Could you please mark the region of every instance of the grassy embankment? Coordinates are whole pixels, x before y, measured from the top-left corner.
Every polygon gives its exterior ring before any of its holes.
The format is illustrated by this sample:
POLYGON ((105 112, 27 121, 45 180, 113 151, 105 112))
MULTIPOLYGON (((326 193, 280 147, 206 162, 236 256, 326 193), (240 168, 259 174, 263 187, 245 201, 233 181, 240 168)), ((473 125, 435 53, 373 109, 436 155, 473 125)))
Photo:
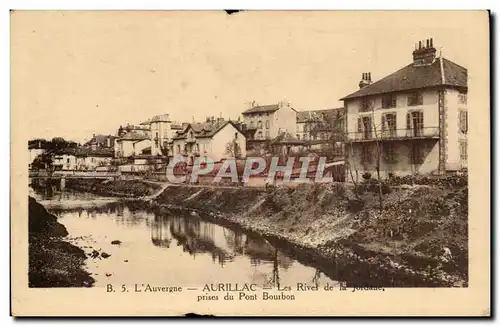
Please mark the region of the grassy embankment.
POLYGON ((33 198, 29 197, 29 287, 91 287, 95 280, 83 268, 86 258, 84 251, 77 247, 61 239, 68 235, 66 228, 61 224, 57 222, 57 218, 53 215, 48 213, 44 207, 38 203, 33 198))
MULTIPOLYGON (((169 187, 153 201, 156 206, 173 206, 197 210, 201 215, 218 223, 242 227, 248 230, 262 234, 272 241, 283 244, 293 254, 298 254, 317 265, 330 269, 332 264, 336 266, 335 271, 330 271, 331 278, 389 286, 468 286, 468 262, 468 197, 467 176, 455 176, 439 179, 422 178, 415 180, 400 178, 392 180, 390 185, 384 185, 381 212, 378 194, 380 188, 371 180, 355 188, 351 185, 341 184, 304 184, 293 187, 270 188, 266 190, 249 188, 227 188, 175 186, 169 187), (448 250, 452 257, 444 255, 448 250), (409 181, 418 184, 408 185, 409 181)), ((151 184, 135 186, 139 181, 117 181, 104 184, 94 181, 91 187, 86 186, 81 189, 105 195, 131 194, 123 189, 136 187, 142 189, 136 196, 152 194, 151 184)))
POLYGON ((102 196, 107 196, 130 197, 132 198, 150 195, 158 191, 161 187, 160 185, 140 180, 123 180, 105 181, 97 179, 68 179, 66 182, 66 189, 83 192, 93 193, 102 196))
POLYGON ((167 188, 155 201, 159 204, 173 204, 210 213, 223 223, 232 223, 260 233, 279 241, 285 241, 292 244, 290 251, 310 251, 309 260, 330 265, 332 261, 339 264, 335 277, 351 279, 358 282, 370 279, 372 283, 406 286, 466 286, 468 259, 467 253, 468 241, 467 233, 468 195, 466 177, 453 177, 435 181, 421 178, 420 185, 404 185, 384 186, 382 213, 379 205, 378 186, 368 183, 358 187, 341 184, 306 184, 288 188, 284 187, 261 190, 245 188, 233 189, 174 187, 167 188), (451 253, 451 259, 444 254, 448 249, 451 253))

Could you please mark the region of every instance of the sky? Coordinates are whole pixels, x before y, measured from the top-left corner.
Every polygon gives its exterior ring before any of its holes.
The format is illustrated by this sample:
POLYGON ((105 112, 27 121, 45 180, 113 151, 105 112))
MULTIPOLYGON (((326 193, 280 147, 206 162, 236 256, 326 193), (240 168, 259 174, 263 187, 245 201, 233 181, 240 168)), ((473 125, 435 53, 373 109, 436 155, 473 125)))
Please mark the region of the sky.
POLYGON ((228 15, 221 11, 178 12, 174 11, 68 11, 15 11, 11 15, 11 109, 24 112, 28 138, 51 138, 57 136, 81 142, 97 134, 115 134, 120 125, 137 124, 159 114, 169 113, 173 120, 187 122, 204 120, 208 115, 236 119, 247 107, 247 103, 254 100, 259 104, 271 104, 286 99, 296 110, 305 110, 340 107, 344 104, 338 99, 357 90, 362 72, 371 72, 372 80, 377 80, 411 63, 415 42, 433 37, 435 47, 442 50, 443 56, 467 68, 474 59, 474 47, 470 46, 481 12, 417 12, 251 11, 228 15))

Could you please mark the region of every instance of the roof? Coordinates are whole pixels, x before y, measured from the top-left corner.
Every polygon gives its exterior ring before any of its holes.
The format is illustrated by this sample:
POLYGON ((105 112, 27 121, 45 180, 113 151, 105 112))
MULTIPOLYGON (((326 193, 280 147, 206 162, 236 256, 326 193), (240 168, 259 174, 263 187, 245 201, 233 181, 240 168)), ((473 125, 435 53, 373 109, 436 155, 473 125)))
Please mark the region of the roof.
POLYGON ((333 115, 337 114, 337 112, 343 113, 345 108, 341 108, 323 109, 319 110, 301 111, 297 111, 297 121, 298 123, 314 121, 321 121, 325 118, 327 118, 331 115, 333 115))
POLYGON ((93 150, 90 148, 85 147, 81 147, 79 148, 74 150, 72 154, 78 157, 107 157, 113 157, 114 155, 114 150, 110 149, 105 149, 99 148, 95 150, 93 150))
POLYGON ((397 71, 369 85, 364 87, 353 93, 340 99, 343 100, 373 95, 401 91, 439 86, 449 86, 467 88, 467 69, 442 57, 443 65, 443 74, 441 70, 440 58, 437 58, 432 64, 428 65, 416 66, 412 63, 397 71))
POLYGON ((149 137, 139 133, 135 132, 128 132, 122 137, 116 140, 119 141, 127 140, 134 141, 148 139, 149 139, 149 137))
POLYGON ((283 132, 274 139, 272 141, 273 144, 304 144, 304 141, 302 141, 293 136, 292 134, 287 132, 283 132))
POLYGON ((151 129, 148 127, 132 125, 127 125, 121 128, 127 131, 140 130, 147 131, 151 129))
POLYGON ((173 137, 173 139, 184 139, 187 137, 187 133, 191 128, 194 133, 196 138, 210 138, 212 137, 221 130, 227 125, 230 124, 236 129, 241 132, 239 128, 231 121, 220 121, 200 123, 194 123, 190 124, 181 132, 177 132, 177 136, 173 137))
POLYGON ((171 122, 169 114, 162 114, 160 115, 155 116, 151 119, 151 123, 156 122, 171 122))
POLYGON ((107 144, 107 139, 111 139, 112 140, 116 139, 118 137, 111 135, 107 135, 97 134, 99 135, 94 135, 90 140, 85 143, 85 145, 96 144, 107 144))
POLYGON ((256 106, 249 109, 248 109, 242 113, 243 115, 248 114, 260 113, 273 112, 277 111, 279 109, 279 105, 277 104, 272 104, 270 105, 256 106))

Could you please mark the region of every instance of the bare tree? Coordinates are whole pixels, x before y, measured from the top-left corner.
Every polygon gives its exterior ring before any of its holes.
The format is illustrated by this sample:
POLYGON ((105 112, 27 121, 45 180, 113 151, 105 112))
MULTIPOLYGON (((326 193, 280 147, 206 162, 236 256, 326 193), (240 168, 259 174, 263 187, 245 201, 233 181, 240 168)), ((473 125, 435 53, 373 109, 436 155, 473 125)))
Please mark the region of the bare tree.
POLYGON ((371 120, 373 128, 375 138, 376 146, 376 166, 377 178, 379 189, 379 207, 381 213, 383 210, 382 182, 380 174, 381 152, 380 140, 379 136, 377 132, 377 126, 375 123, 375 114, 373 102, 370 102, 370 106, 372 115, 371 120))

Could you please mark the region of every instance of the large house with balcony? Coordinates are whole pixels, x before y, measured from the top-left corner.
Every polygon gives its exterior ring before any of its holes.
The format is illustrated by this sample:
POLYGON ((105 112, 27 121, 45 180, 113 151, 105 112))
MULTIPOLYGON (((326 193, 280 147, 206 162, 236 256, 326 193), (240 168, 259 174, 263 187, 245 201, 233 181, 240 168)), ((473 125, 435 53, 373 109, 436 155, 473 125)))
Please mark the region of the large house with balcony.
POLYGON ((277 104, 265 105, 260 106, 252 102, 249 109, 245 110, 242 114, 244 127, 246 135, 251 135, 250 141, 256 141, 256 142, 274 139, 284 132, 294 134, 296 130, 296 117, 297 111, 291 107, 290 103, 282 101, 277 104))
POLYGON ((187 157, 192 163, 196 157, 204 157, 212 159, 215 162, 219 162, 224 159, 232 157, 241 158, 246 156, 246 139, 244 135, 237 127, 235 123, 220 118, 208 120, 204 123, 196 123, 188 124, 183 131, 178 131, 173 138, 170 151, 174 157, 180 155, 187 157))
POLYGON ((383 178, 393 175, 432 174, 442 174, 449 171, 456 171, 467 168, 467 69, 441 56, 437 57, 432 38, 417 44, 413 53, 413 62, 393 73, 372 83, 371 73, 363 73, 359 86, 359 90, 342 98, 347 116, 347 129, 346 160, 351 171, 357 171, 360 176, 366 172, 376 175, 377 165, 383 178))

